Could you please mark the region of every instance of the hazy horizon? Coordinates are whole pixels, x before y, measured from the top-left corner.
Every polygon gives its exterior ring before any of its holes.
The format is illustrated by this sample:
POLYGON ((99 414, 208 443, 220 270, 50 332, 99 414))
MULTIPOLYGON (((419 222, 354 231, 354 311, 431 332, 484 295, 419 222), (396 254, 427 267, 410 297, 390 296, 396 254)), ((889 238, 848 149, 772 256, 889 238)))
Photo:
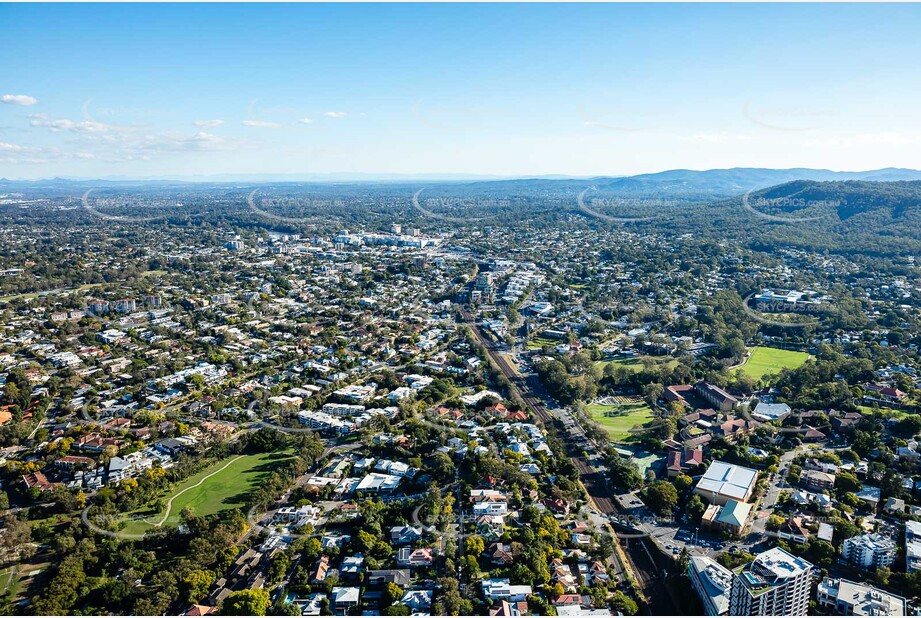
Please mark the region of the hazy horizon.
POLYGON ((69 176, 65 175, 49 177, 23 178, 0 176, 0 180, 15 182, 48 181, 57 180, 79 182, 95 181, 114 182, 166 182, 170 181, 189 182, 204 181, 243 182, 275 181, 284 182, 397 182, 402 181, 441 182, 540 180, 586 180, 596 178, 626 178, 678 172, 701 173, 737 170, 759 170, 780 171, 803 169, 843 174, 876 172, 886 170, 901 170, 921 173, 921 169, 903 168, 855 169, 851 170, 795 167, 791 168, 750 168, 737 167, 702 169, 677 168, 643 172, 636 174, 611 174, 587 176, 556 174, 527 174, 508 176, 483 174, 421 173, 390 174, 369 172, 287 173, 231 173, 188 175, 181 174, 157 176, 69 176))

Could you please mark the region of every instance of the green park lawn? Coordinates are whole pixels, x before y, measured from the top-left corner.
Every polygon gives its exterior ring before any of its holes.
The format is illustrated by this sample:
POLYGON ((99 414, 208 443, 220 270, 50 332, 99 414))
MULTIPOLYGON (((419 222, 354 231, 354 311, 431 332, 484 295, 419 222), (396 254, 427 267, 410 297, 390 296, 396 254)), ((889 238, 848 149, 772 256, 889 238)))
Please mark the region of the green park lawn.
MULTIPOLYGON (((36 292, 17 294, 0 297, 0 302, 8 302, 14 300, 27 300, 34 299, 43 294, 51 294, 53 291, 55 294, 74 293, 83 293, 104 285, 106 283, 94 283, 90 284, 83 284, 74 288, 68 289, 53 290, 42 292, 36 292)), ((143 278, 166 275, 169 272, 165 270, 149 270, 140 274, 139 277, 143 278)))
POLYGON ((599 361, 596 363, 600 368, 610 364, 615 365, 619 365, 630 369, 635 372, 639 372, 644 368, 643 359, 650 359, 657 364, 665 364, 672 368, 678 364, 678 360, 669 356, 651 356, 647 357, 640 357, 621 359, 599 361))
POLYGON ((750 355, 741 368, 744 373, 757 381, 768 375, 779 373, 783 369, 794 369, 802 365, 810 356, 804 352, 786 350, 775 348, 758 346, 752 349, 750 355))
POLYGON ((872 406, 862 405, 857 406, 861 413, 867 414, 871 414, 878 411, 884 418, 891 418, 900 419, 908 415, 908 412, 907 412, 886 407, 873 408, 872 406))
POLYGON ((585 407, 590 416, 606 430, 613 441, 625 441, 639 434, 631 429, 639 429, 654 419, 651 409, 643 402, 618 405, 591 404, 585 407))
POLYGON ((539 336, 527 342, 527 350, 540 349, 545 346, 554 347, 562 343, 565 343, 565 340, 552 339, 545 337, 539 336))
POLYGON ((291 455, 286 453, 263 453, 256 455, 248 455, 229 458, 216 463, 179 483, 163 496, 164 508, 157 513, 148 508, 142 508, 130 513, 126 526, 119 531, 131 534, 142 534, 156 526, 166 513, 168 501, 174 497, 165 526, 173 526, 180 513, 188 506, 198 515, 209 515, 244 506, 246 496, 277 468, 290 460, 291 455))
POLYGON ((15 574, 12 566, 11 566, 4 569, 0 574, 0 591, 4 591, 3 595, 9 595, 11 598, 15 596, 16 592, 15 579, 14 581, 15 574))

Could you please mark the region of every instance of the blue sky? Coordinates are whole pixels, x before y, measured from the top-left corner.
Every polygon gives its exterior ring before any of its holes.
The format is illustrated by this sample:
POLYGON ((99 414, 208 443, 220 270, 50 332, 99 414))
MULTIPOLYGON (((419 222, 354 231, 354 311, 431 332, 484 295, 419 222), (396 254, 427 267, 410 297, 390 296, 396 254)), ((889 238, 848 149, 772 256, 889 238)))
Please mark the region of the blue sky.
POLYGON ((539 174, 612 175, 685 168, 806 166, 850 170, 895 166, 921 168, 921 36, 921 5, 732 5, 559 5, 295 4, 273 5, 68 5, 0 4, 0 177, 172 177, 197 174, 330 173, 535 175, 539 174))

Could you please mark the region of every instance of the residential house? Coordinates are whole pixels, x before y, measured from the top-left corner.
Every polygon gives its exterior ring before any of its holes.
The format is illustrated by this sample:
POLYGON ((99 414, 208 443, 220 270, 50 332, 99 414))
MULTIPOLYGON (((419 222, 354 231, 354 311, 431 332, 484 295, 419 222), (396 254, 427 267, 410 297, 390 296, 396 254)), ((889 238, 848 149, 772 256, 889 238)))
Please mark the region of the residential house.
POLYGON ((331 592, 331 599, 330 603, 331 607, 337 614, 344 615, 349 609, 358 605, 360 601, 360 588, 356 587, 334 587, 331 592))
POLYGON ((396 561, 399 566, 404 567, 424 567, 431 566, 434 561, 434 550, 431 548, 421 548, 413 549, 409 547, 402 547, 397 551, 396 561))
POLYGON ((391 542, 396 545, 408 545, 421 539, 423 535, 423 531, 421 527, 415 527, 407 525, 392 527, 390 531, 391 542))

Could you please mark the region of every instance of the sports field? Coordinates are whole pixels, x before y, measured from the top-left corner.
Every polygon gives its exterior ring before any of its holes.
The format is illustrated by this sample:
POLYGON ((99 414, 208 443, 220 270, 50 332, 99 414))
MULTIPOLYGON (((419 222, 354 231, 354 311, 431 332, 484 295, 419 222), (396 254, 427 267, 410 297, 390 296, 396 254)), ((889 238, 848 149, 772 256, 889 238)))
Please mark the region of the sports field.
POLYGON ((752 349, 750 355, 747 360, 741 367, 744 373, 756 380, 761 380, 764 376, 778 373, 783 369, 794 369, 802 365, 810 356, 804 352, 786 350, 775 348, 758 346, 752 349))
POLYGON ((654 419, 652 412, 644 402, 633 402, 615 405, 607 405, 596 403, 586 406, 586 410, 592 418, 606 430, 613 441, 624 441, 641 433, 637 431, 654 419))
POLYGON ((182 510, 189 506, 197 515, 208 515, 243 506, 246 495, 274 470, 291 459, 291 455, 286 453, 265 453, 256 455, 234 456, 214 464, 178 484, 164 497, 164 508, 158 512, 143 508, 128 514, 126 526, 119 531, 131 534, 141 534, 155 527, 175 525, 182 510))

